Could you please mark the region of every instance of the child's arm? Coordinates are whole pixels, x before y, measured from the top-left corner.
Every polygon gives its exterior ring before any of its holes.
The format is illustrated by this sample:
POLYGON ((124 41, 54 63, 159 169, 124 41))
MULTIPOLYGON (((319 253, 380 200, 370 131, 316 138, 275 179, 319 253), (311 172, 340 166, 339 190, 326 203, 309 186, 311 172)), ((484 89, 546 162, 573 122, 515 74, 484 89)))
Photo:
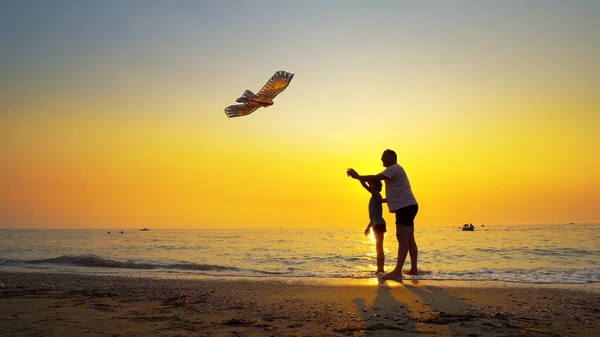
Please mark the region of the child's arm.
POLYGON ((369 188, 369 184, 368 186, 365 181, 360 181, 361 184, 368 192, 373 193, 370 187, 369 188))
POLYGON ((382 203, 387 203, 387 202, 386 198, 383 198, 382 201, 382 203))

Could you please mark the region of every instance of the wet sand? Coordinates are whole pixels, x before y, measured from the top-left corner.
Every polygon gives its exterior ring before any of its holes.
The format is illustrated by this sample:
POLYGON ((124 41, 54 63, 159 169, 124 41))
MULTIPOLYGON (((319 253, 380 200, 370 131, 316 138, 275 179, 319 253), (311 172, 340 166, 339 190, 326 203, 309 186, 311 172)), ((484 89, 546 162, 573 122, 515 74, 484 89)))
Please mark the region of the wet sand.
POLYGON ((257 278, 229 278, 207 277, 199 280, 108 277, 57 274, 0 272, 0 336, 281 336, 593 336, 600 336, 600 284, 558 286, 493 282, 406 281, 402 283, 392 281, 381 283, 376 280, 334 280, 257 278))

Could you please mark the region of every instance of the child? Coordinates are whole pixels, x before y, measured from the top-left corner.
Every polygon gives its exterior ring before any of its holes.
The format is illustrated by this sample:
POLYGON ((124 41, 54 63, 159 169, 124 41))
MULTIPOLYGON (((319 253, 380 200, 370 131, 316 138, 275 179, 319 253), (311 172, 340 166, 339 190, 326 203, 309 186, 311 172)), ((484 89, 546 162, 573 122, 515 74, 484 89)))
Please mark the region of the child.
POLYGON ((362 186, 371 193, 371 197, 369 201, 369 215, 370 221, 364 233, 367 236, 372 227, 376 241, 377 263, 377 274, 384 273, 384 265, 385 257, 383 247, 384 234, 386 231, 386 224, 382 214, 382 203, 387 201, 381 197, 382 182, 378 180, 368 183, 361 181, 362 186))

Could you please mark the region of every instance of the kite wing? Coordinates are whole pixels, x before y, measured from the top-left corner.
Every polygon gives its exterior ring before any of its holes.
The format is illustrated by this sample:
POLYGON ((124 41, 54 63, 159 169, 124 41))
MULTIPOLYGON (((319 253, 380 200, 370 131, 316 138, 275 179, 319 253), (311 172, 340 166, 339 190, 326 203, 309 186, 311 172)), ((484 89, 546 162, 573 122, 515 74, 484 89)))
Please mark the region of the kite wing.
POLYGON ((274 104, 273 99, 280 93, 285 90, 293 78, 294 74, 283 71, 277 71, 256 95, 249 90, 246 90, 242 96, 235 101, 242 104, 228 106, 225 110, 225 114, 229 117, 236 117, 248 115, 261 107, 267 107, 274 104))
POLYGON ((232 105, 225 108, 225 113, 229 118, 233 117, 237 117, 244 116, 248 115, 256 110, 261 107, 261 105, 257 103, 246 103, 242 104, 232 105))
POLYGON ((274 74, 258 93, 254 96, 253 100, 260 103, 272 104, 275 97, 284 90, 285 90, 291 81, 294 75, 290 73, 283 71, 279 71, 274 74))

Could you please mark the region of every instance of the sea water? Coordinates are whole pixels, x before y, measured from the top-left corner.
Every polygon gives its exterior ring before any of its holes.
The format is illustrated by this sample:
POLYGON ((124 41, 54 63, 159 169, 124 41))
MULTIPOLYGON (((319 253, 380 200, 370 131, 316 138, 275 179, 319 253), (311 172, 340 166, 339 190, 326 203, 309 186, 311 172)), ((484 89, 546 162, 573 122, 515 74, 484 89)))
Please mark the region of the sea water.
MULTIPOLYGON (((321 229, 281 229, 258 229, 189 230, 153 229, 149 231, 129 230, 71 230, 32 230, 0 229, 0 271, 28 271, 106 275, 161 277, 218 277, 223 276, 303 278, 371 278, 376 268, 376 255, 373 236, 363 236, 363 228, 321 229)), ((419 249, 418 259, 420 274, 416 279, 447 280, 493 280, 530 283, 571 284, 600 282, 600 224, 556 224, 552 225, 496 225, 476 226, 475 231, 461 231, 458 226, 417 226, 414 230, 419 249)), ((386 270, 390 271, 395 266, 398 246, 393 226, 385 235, 386 270)), ((410 258, 406 259, 405 270, 410 267, 410 258)))

